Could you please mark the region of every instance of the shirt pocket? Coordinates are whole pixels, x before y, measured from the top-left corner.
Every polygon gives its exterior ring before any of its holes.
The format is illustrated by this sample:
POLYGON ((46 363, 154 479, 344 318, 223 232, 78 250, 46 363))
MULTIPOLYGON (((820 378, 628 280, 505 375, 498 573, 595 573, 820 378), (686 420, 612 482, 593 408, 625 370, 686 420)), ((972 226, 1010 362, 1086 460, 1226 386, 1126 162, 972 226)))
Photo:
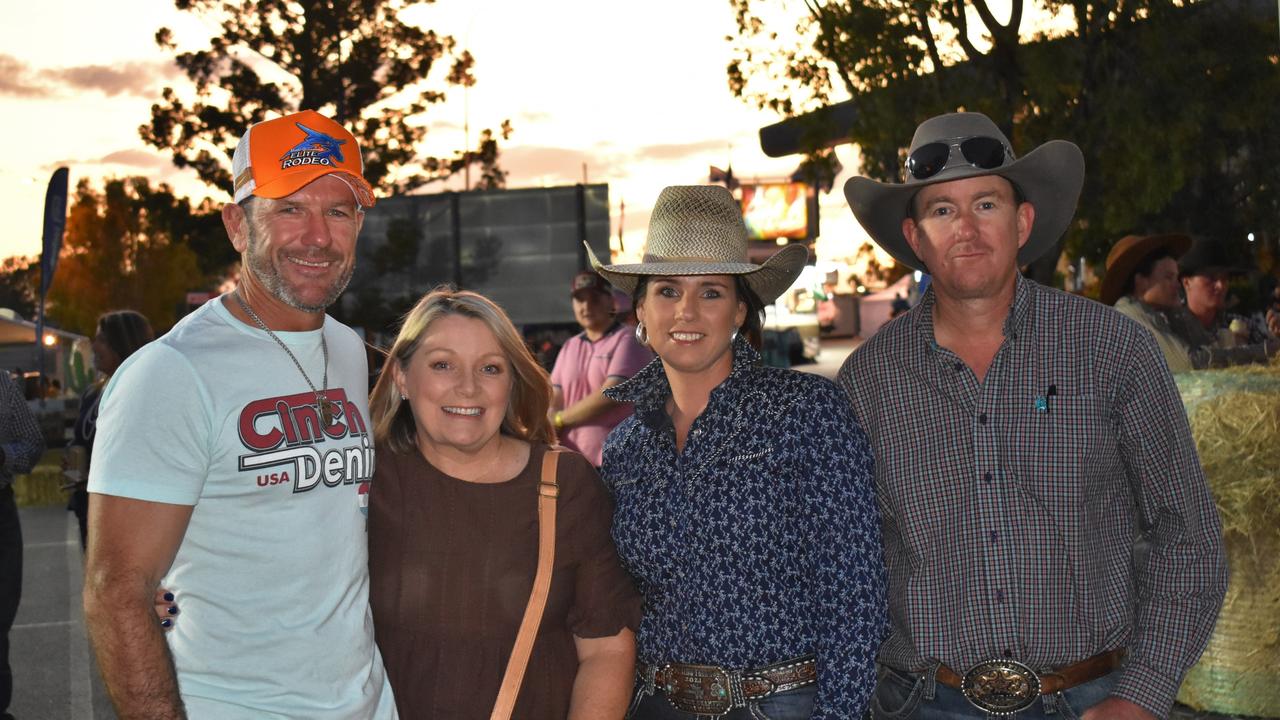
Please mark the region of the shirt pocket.
POLYGON ((772 477, 781 480, 779 473, 783 470, 783 464, 771 444, 765 439, 751 439, 745 442, 734 442, 724 437, 728 446, 721 452, 708 453, 698 465, 698 471, 692 478, 695 482, 706 483, 711 487, 722 487, 727 490, 742 489, 745 481, 753 488, 764 478, 772 477))
MULTIPOLYGON (((1093 394, 1047 396, 1043 412, 1032 409, 1029 420, 1017 424, 1010 437, 1013 479, 1028 502, 1054 517, 1064 519, 1073 518, 1087 500, 1086 491, 1089 468, 1097 464, 1103 437, 1109 432, 1103 407, 1098 397, 1093 394)), ((1033 408, 1037 399, 1028 404, 1033 408)))

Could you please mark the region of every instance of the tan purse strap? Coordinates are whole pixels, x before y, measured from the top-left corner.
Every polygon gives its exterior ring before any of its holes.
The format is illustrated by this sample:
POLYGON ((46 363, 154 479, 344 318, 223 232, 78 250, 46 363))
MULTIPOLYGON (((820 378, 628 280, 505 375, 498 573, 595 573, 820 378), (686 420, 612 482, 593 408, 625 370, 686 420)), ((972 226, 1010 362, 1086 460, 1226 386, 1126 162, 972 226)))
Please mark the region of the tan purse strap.
POLYGON ((556 503, 559 491, 556 471, 560 451, 550 449, 544 452, 538 502, 539 541, 537 569, 532 589, 504 675, 490 720, 508 720, 513 710, 547 601, 555 555, 556 503))

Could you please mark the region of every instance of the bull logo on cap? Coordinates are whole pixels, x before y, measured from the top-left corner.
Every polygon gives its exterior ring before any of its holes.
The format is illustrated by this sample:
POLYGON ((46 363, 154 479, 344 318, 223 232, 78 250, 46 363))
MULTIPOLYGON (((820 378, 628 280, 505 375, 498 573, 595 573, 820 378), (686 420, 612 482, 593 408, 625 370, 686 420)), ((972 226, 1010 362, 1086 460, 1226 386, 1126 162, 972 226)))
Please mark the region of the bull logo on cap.
POLYGON ((304 139, 284 154, 281 158, 281 169, 302 165, 327 165, 334 166, 345 161, 339 146, 345 144, 346 140, 339 140, 327 134, 313 130, 300 123, 295 122, 296 126, 307 135, 304 139))

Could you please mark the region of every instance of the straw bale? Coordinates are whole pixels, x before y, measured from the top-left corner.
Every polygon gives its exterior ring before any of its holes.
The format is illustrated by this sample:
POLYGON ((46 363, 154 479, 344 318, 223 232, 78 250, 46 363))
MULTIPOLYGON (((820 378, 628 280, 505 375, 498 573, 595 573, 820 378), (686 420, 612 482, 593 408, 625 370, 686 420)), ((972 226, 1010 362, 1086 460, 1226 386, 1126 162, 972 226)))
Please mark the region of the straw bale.
POLYGON ((1198 710, 1258 717, 1280 717, 1280 365, 1186 373, 1177 378, 1205 474, 1222 517, 1227 557, 1232 572, 1226 597, 1214 634, 1200 662, 1186 675, 1178 700, 1198 710))
POLYGON ((31 473, 16 476, 13 485, 16 504, 20 507, 66 505, 68 493, 61 489, 61 484, 65 481, 60 468, 40 465, 33 469, 31 473))

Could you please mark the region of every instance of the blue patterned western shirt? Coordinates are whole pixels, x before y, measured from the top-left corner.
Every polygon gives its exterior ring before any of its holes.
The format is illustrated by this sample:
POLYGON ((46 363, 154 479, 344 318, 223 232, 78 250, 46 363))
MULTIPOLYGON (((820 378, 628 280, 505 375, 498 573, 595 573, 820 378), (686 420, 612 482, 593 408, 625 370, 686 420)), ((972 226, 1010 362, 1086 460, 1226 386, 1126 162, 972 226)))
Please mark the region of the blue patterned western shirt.
POLYGON ((1180 396, 1153 337, 1134 321, 1103 305, 1019 278, 999 349, 982 383, 959 357, 934 341, 932 289, 915 309, 894 320, 850 356, 838 377, 870 437, 877 457, 876 478, 890 578, 891 631, 879 655, 883 663, 902 670, 921 672, 940 662, 962 673, 981 661, 1007 656, 1039 669, 1058 668, 1118 647, 1129 654, 1113 694, 1167 717, 1184 674, 1206 645, 1227 586, 1220 520, 1203 475, 1180 396))
POLYGON ((635 403, 635 413, 615 429, 606 443, 602 476, 616 498, 613 535, 620 554, 645 597, 645 609, 638 636, 638 660, 652 665, 671 662, 718 665, 730 669, 757 668, 808 654, 817 656, 818 682, 814 718, 859 718, 875 684, 874 655, 886 629, 885 575, 868 442, 836 385, 821 377, 759 366, 759 355, 741 338, 735 345, 732 374, 712 392, 707 406, 691 427, 683 452, 676 451, 673 428, 664 406, 671 393, 661 360, 654 360, 631 379, 606 391, 613 399, 635 403))

